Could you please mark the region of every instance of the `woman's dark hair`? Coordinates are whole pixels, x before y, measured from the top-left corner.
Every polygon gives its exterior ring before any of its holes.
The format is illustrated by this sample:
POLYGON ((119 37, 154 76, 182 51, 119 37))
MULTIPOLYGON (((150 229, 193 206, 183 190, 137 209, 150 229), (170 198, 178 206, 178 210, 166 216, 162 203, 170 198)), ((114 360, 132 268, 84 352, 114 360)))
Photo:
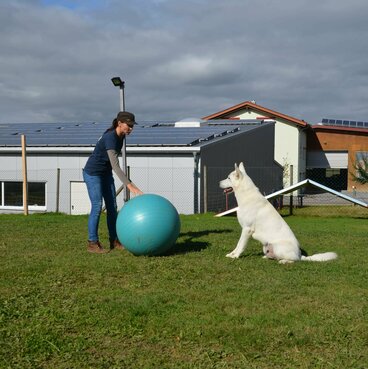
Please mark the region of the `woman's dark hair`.
POLYGON ((105 132, 114 130, 118 126, 118 122, 120 121, 132 126, 136 124, 134 114, 129 112, 124 111, 120 111, 117 115, 117 116, 112 122, 112 124, 105 132))
POLYGON ((111 126, 105 131, 105 133, 109 131, 115 130, 118 125, 118 121, 116 117, 112 122, 111 126))

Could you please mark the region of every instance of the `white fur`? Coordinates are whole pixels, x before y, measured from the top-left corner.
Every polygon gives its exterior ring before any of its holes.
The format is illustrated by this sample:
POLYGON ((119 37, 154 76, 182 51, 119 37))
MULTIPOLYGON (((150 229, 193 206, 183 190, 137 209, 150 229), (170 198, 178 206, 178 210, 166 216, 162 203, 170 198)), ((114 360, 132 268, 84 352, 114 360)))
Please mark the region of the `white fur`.
POLYGON ((332 260, 337 258, 337 254, 332 252, 317 254, 310 256, 302 256, 298 241, 290 228, 281 216, 271 204, 260 192, 251 179, 246 173, 243 163, 239 163, 239 167, 235 163, 235 170, 230 173, 227 179, 220 181, 220 187, 224 189, 232 188, 235 194, 238 204, 237 217, 242 229, 240 238, 235 249, 225 256, 232 258, 239 258, 241 254, 245 251, 248 241, 251 236, 263 244, 264 258, 277 259, 281 263, 291 263, 298 260, 319 261, 325 261, 332 260))

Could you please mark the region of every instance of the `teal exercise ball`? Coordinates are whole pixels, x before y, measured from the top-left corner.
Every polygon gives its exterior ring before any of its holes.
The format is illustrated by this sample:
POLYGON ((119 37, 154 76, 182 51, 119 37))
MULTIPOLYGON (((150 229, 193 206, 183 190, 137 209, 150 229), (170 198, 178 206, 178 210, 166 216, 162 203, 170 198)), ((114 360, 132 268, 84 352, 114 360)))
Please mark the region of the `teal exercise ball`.
POLYGON ((133 198, 124 204, 118 214, 116 225, 117 234, 119 240, 128 251, 135 255, 147 255, 149 256, 162 254, 169 250, 175 243, 179 235, 180 229, 180 220, 179 215, 176 209, 169 200, 161 196, 153 194, 144 194, 133 198))

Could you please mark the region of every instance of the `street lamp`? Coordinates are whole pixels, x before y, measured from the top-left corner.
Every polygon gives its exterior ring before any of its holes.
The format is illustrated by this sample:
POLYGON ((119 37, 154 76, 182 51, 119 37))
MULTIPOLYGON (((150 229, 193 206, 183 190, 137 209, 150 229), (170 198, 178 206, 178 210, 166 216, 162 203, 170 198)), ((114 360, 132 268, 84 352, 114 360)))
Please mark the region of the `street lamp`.
POLYGON ((119 87, 120 91, 120 111, 125 111, 125 99, 124 92, 125 82, 120 79, 122 78, 118 77, 113 77, 111 80, 112 82, 115 87, 119 87))
MULTIPOLYGON (((125 82, 120 79, 122 78, 118 77, 114 77, 110 79, 115 87, 119 87, 120 91, 120 111, 125 111, 125 99, 124 92, 125 82)), ((121 151, 122 155, 122 167, 124 172, 128 174, 127 172, 128 166, 127 168, 126 147, 126 138, 124 137, 122 149, 121 151)), ((128 201, 130 197, 129 191, 126 186, 123 187, 124 199, 124 203, 128 201)), ((117 194, 120 191, 118 190, 117 194)))

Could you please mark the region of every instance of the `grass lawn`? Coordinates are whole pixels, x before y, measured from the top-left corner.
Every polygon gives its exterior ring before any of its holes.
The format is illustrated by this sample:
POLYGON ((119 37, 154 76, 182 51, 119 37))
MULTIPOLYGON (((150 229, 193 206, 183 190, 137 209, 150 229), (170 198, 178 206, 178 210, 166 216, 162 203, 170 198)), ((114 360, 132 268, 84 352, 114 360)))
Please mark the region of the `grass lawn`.
MULTIPOLYGON (((148 368, 225 368, 288 369, 305 368, 368 369, 368 275, 367 248, 368 218, 291 216, 285 218, 308 253, 335 251, 339 256, 338 260, 325 263, 301 262, 285 265, 261 258, 261 246, 255 241, 251 241, 244 257, 234 261, 224 256, 234 248, 241 231, 235 217, 215 218, 212 214, 181 216, 182 228, 177 244, 168 255, 160 257, 136 257, 126 251, 114 251, 103 256, 86 253, 87 216, 71 216, 56 214, 37 214, 33 215, 0 215, 0 368, 77 368, 126 368, 133 369, 148 368)), ((102 242, 107 246, 106 221, 102 217, 100 230, 102 242)))

